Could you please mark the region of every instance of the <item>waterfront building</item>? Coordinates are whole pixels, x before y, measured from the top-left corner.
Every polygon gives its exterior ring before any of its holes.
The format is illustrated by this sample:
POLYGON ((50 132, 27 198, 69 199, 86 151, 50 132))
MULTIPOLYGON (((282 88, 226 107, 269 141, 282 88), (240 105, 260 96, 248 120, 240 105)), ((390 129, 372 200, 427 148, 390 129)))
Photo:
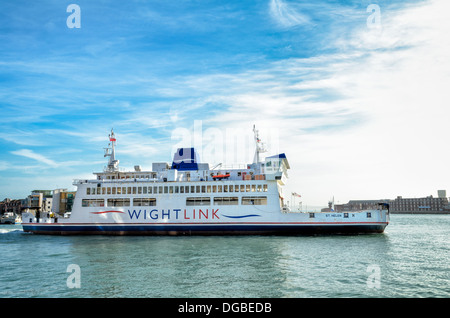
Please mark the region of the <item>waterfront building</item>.
POLYGON ((386 199, 374 200, 351 200, 347 203, 343 204, 334 204, 330 200, 328 208, 323 208, 321 212, 337 211, 335 212, 344 211, 353 211, 374 209, 380 203, 385 203, 389 204, 389 211, 392 213, 415 213, 419 214, 424 213, 450 213, 450 204, 448 199, 446 196, 446 190, 438 190, 438 197, 434 197, 431 195, 426 197, 416 198, 404 198, 399 196, 393 200, 386 199))
POLYGON ((52 212, 58 214, 62 216, 66 213, 72 211, 73 202, 75 197, 76 192, 67 191, 67 189, 56 189, 52 191, 54 192, 53 193, 52 212))
POLYGON ((25 199, 14 199, 6 198, 1 202, 0 203, 0 215, 3 215, 7 213, 12 213, 16 215, 20 215, 22 210, 27 204, 27 200, 25 199))
POLYGON ((27 198, 27 203, 25 207, 28 211, 36 213, 36 212, 43 213, 46 215, 51 213, 52 205, 52 191, 50 190, 33 190, 29 196, 27 198))
POLYGON ((396 199, 391 201, 390 206, 390 211, 393 213, 441 213, 447 210, 449 203, 448 198, 444 197, 433 197, 432 195, 420 198, 403 198, 402 196, 398 196, 396 199))

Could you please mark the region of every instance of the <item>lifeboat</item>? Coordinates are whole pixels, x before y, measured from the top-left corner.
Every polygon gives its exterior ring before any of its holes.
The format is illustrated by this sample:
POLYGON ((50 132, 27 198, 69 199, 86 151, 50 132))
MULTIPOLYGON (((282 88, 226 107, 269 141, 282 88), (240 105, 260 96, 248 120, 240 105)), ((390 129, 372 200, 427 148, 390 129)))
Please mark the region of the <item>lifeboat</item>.
POLYGON ((231 176, 229 175, 231 174, 223 174, 219 175, 215 175, 211 177, 214 179, 220 180, 225 179, 231 176))

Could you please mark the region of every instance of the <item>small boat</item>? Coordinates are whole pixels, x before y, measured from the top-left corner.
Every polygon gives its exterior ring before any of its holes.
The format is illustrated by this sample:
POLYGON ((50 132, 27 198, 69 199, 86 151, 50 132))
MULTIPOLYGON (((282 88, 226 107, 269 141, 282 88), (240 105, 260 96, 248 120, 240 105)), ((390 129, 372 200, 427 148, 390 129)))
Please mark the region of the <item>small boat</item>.
POLYGON ((230 177, 230 174, 221 174, 219 175, 215 175, 211 177, 214 179, 220 180, 225 179, 230 177))
POLYGON ((11 212, 6 212, 0 219, 0 224, 16 224, 16 221, 17 217, 11 212))

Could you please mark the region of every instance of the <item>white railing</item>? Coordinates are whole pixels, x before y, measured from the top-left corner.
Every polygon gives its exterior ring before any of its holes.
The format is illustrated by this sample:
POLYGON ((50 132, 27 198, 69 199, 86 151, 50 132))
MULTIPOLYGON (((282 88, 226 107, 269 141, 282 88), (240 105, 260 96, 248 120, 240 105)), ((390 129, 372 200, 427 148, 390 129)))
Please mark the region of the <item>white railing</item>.
POLYGON ((225 164, 227 165, 222 164, 220 165, 211 165, 214 167, 209 171, 215 171, 220 170, 218 171, 227 170, 243 170, 248 168, 248 165, 246 164, 225 164))

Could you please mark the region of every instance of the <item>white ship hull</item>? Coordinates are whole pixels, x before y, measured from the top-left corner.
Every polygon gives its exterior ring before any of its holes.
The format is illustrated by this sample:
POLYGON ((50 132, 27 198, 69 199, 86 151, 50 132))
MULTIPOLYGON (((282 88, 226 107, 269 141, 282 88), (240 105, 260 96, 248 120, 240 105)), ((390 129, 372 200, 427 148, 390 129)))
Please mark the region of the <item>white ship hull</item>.
MULTIPOLYGON (((213 198, 217 197, 218 193, 184 194, 164 194, 152 196, 158 204, 153 206, 101 207, 82 207, 82 200, 76 199, 71 218, 37 218, 31 214, 24 214, 22 225, 25 231, 43 234, 59 234, 63 235, 86 234, 125 235, 233 235, 253 234, 284 235, 334 233, 382 233, 389 222, 388 210, 383 206, 376 210, 340 212, 282 212, 276 181, 242 181, 238 182, 222 181, 202 183, 207 187, 227 183, 232 184, 234 188, 243 184, 254 184, 257 190, 257 185, 267 185, 267 191, 259 193, 236 192, 228 193, 227 197, 237 198, 237 205, 214 205, 213 198), (186 206, 186 199, 194 197, 211 197, 211 205, 193 206, 186 206), (249 197, 255 198, 261 197, 268 202, 264 205, 241 205, 249 197)), ((152 183, 155 187, 164 186, 175 186, 169 183, 152 183)), ((79 191, 83 192, 89 184, 79 185, 79 191)), ((91 200, 103 200, 100 195, 93 195, 91 200)), ((129 199, 132 203, 140 195, 136 194, 129 199)), ((146 183, 132 183, 138 188, 146 183)), ((223 192, 220 197, 225 197, 223 192)))

